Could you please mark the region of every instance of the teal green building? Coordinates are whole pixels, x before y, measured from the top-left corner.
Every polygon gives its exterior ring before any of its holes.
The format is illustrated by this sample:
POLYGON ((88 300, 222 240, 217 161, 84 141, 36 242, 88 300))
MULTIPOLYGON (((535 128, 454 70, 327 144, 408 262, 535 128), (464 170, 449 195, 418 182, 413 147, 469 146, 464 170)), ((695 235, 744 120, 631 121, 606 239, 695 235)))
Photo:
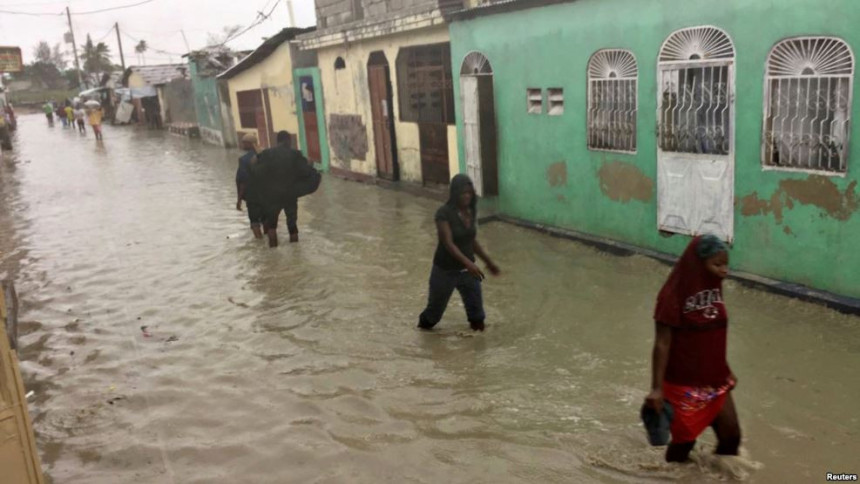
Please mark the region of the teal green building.
POLYGON ((852 297, 860 297, 860 252, 854 237, 860 237, 860 199, 857 194, 860 149, 855 96, 855 50, 860 48, 860 4, 852 0, 709 1, 701 0, 617 0, 533 1, 519 0, 465 10, 450 16, 450 39, 461 169, 476 178, 483 196, 503 216, 576 231, 666 253, 679 254, 695 234, 714 233, 733 243, 732 266, 737 270, 852 297))

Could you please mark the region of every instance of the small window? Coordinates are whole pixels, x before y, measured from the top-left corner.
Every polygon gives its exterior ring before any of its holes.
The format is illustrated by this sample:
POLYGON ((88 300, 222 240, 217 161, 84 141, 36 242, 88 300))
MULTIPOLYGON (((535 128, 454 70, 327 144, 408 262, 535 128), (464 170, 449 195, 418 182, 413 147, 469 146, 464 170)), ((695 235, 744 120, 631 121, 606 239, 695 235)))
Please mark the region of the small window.
POLYGON ((345 69, 346 65, 344 59, 341 57, 337 57, 335 61, 334 66, 335 70, 338 70, 345 69))
POLYGON ((626 50, 609 49, 596 52, 588 63, 588 148, 592 150, 600 150, 626 152, 635 152, 637 148, 637 117, 638 101, 637 96, 638 66, 634 55, 626 50))
POLYGON ((854 60, 852 49, 841 39, 830 37, 805 37, 784 40, 774 47, 767 60, 762 150, 764 166, 788 170, 809 170, 830 173, 847 173, 848 140, 851 124, 854 60))
POLYGON ((547 92, 548 108, 548 115, 557 116, 564 114, 564 97, 563 88, 549 88, 547 92))
POLYGON ((527 112, 530 114, 543 114, 543 96, 542 89, 538 88, 527 88, 527 112))

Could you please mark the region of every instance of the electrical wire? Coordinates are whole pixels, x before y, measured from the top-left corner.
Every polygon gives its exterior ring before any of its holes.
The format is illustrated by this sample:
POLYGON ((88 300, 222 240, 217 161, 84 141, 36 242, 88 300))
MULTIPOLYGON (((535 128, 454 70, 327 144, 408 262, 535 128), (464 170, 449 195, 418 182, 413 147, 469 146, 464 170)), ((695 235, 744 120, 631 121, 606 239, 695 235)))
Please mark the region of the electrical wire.
MULTIPOLYGON (((230 36, 226 39, 220 44, 216 46, 212 46, 210 47, 218 48, 223 47, 229 42, 237 38, 263 23, 264 21, 269 19, 274 12, 278 5, 277 0, 274 5, 267 14, 262 12, 263 11, 258 12, 258 18, 250 25, 246 28, 230 36)), ((264 8, 270 4, 272 0, 269 0, 264 6, 264 8)))
MULTIPOLYGON (((137 3, 105 8, 96 10, 81 12, 70 12, 72 16, 91 15, 106 12, 130 8, 139 6, 154 2, 155 0, 144 0, 137 3)), ((27 12, 7 10, 0 10, 0 14, 34 16, 38 17, 51 16, 61 16, 67 13, 64 11, 57 13, 49 13, 27 12)))

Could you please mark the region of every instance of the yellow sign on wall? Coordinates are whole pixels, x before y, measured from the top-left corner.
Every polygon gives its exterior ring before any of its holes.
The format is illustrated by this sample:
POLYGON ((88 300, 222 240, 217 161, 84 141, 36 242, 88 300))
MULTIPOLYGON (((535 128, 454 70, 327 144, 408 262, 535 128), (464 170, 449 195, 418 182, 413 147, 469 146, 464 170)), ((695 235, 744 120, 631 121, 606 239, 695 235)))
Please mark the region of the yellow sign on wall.
POLYGON ((0 46, 0 73, 12 73, 21 72, 23 69, 23 63, 22 52, 19 47, 6 47, 0 46))

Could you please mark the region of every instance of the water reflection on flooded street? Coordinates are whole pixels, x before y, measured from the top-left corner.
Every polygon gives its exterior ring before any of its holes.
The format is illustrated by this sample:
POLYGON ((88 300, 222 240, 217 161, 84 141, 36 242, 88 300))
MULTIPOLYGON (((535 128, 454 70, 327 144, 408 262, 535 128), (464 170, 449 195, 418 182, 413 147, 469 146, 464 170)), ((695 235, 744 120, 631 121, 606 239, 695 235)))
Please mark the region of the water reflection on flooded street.
MULTIPOLYGON (((703 482, 727 476, 705 464, 676 467, 663 464, 659 449, 649 449, 637 413, 649 381, 653 302, 669 268, 644 257, 617 257, 580 245, 496 222, 482 227, 481 238, 506 274, 484 285, 489 331, 472 337, 458 300, 453 303, 436 333, 426 334, 413 329, 424 302, 434 242, 432 215, 438 202, 326 177, 320 192, 300 202, 301 243, 270 250, 250 236, 244 213, 234 211, 236 153, 159 133, 107 127, 104 146, 57 127, 49 130, 41 116, 22 117, 15 151, 0 162, 0 275, 14 277, 23 300, 22 364, 44 467, 56 483, 509 482, 703 482)), ((726 289, 731 321, 729 357, 740 384, 735 393, 749 459, 765 466, 751 473, 750 482, 823 481, 826 472, 858 472, 860 417, 860 319, 729 282, 726 289)))

